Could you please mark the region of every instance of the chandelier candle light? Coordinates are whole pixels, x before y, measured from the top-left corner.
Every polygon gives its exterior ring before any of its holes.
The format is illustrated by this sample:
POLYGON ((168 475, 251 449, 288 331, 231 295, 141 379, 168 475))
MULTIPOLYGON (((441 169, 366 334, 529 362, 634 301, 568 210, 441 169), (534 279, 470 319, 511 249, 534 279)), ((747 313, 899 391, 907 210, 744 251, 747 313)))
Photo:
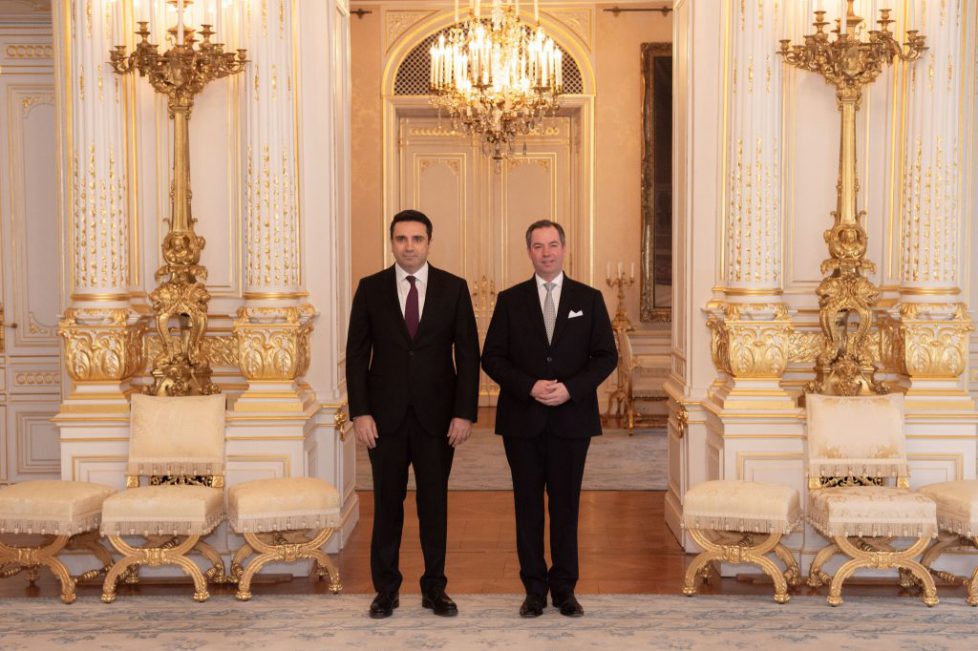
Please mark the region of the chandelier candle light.
POLYGON ((889 9, 880 9, 879 30, 868 30, 868 41, 861 38, 864 19, 854 14, 854 0, 848 0, 846 17, 830 32, 826 32, 825 10, 815 10, 815 32, 804 36, 804 45, 791 45, 789 40, 781 40, 780 54, 789 65, 820 74, 828 84, 835 86, 838 106, 841 114, 841 135, 836 209, 833 213, 834 226, 823 234, 831 256, 821 264, 822 274, 828 273, 816 290, 819 297, 820 323, 825 342, 816 360, 816 378, 806 388, 807 392, 841 395, 884 393, 886 388, 875 379, 875 367, 871 356, 869 335, 872 322, 872 307, 878 300, 880 289, 863 274, 875 272, 875 265, 865 258, 868 236, 865 228, 866 214, 857 210, 858 182, 856 172, 856 118, 863 87, 872 83, 895 58, 905 61, 916 61, 926 49, 925 38, 915 30, 906 30, 907 43, 901 45, 889 30, 892 21, 889 9), (850 316, 856 316, 855 329, 851 328, 850 316))
POLYGON ((211 17, 221 24, 222 0, 197 0, 204 11, 192 14, 193 0, 165 0, 176 12, 176 23, 167 29, 173 45, 160 55, 157 44, 150 42, 151 32, 146 14, 154 15, 149 0, 136 4, 137 35, 140 39, 132 53, 127 54, 125 45, 118 45, 110 51, 110 63, 117 74, 126 74, 135 70, 148 79, 155 90, 168 97, 168 113, 174 124, 174 157, 169 230, 162 243, 162 254, 165 264, 156 271, 156 280, 169 276, 149 295, 161 344, 161 354, 154 360, 152 374, 155 382, 147 392, 158 395, 182 395, 215 393, 219 390, 211 381, 211 370, 201 349, 207 323, 207 306, 210 296, 202 280, 206 279, 206 268, 199 264, 204 238, 196 234, 191 210, 189 120, 195 97, 209 82, 241 71, 247 62, 245 49, 225 53, 223 44, 216 41, 211 17), (179 331, 175 337, 170 330, 170 319, 178 319, 179 331), (199 31, 190 19, 196 15, 200 20, 199 31))
POLYGON ((535 29, 520 20, 520 0, 492 0, 487 16, 483 16, 481 0, 469 0, 468 15, 459 22, 459 2, 455 0, 455 22, 430 50, 431 62, 430 83, 433 105, 449 113, 455 128, 466 133, 481 136, 483 152, 498 160, 512 154, 515 139, 532 131, 546 114, 553 115, 559 106, 558 99, 563 87, 562 72, 563 53, 541 27, 537 0, 533 2, 535 29))

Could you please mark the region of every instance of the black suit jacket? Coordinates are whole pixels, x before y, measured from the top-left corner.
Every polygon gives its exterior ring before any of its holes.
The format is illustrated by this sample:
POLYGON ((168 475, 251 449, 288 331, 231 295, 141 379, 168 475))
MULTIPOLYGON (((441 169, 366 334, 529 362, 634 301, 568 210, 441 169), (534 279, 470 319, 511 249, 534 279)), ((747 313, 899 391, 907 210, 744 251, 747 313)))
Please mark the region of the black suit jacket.
POLYGON ((393 266, 361 280, 354 296, 346 348, 346 374, 350 416, 373 415, 381 434, 392 432, 402 423, 409 406, 413 407, 420 423, 432 436, 446 436, 452 416, 476 421, 478 403, 479 365, 478 334, 470 296, 465 280, 429 265, 428 285, 418 332, 413 342, 409 337, 397 295, 395 270, 393 266))
POLYGON ((547 341, 540 299, 535 277, 499 293, 484 345, 482 363, 484 370, 500 387, 496 418, 496 433, 506 436, 537 436, 549 425, 558 437, 583 438, 602 434, 596 388, 617 366, 617 350, 608 314, 601 292, 569 278, 564 274, 552 343, 547 341), (544 406, 529 395, 534 383, 541 379, 556 379, 564 383, 572 398, 558 407, 544 406))

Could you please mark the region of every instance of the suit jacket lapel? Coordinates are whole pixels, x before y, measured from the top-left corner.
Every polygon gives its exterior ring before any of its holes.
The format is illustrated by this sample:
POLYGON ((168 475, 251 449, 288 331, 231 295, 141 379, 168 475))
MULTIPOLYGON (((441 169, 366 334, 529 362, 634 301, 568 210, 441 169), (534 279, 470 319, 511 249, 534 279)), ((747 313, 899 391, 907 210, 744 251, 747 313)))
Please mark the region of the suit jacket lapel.
POLYGON ((385 290, 384 301, 389 311, 392 310, 393 313, 391 318, 398 324, 394 326, 401 334, 406 341, 410 343, 410 337, 406 325, 405 319, 401 309, 398 294, 396 269, 392 264, 384 282, 385 290))

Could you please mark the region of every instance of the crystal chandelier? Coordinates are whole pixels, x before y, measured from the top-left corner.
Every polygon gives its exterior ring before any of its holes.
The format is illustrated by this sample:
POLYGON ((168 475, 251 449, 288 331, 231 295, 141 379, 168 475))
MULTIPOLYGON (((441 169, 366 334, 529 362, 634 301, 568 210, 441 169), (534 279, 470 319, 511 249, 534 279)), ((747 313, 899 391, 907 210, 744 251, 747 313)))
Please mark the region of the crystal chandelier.
POLYGON ((487 16, 483 14, 480 0, 469 0, 468 16, 459 22, 459 7, 455 0, 455 23, 440 36, 430 51, 432 104, 450 115, 457 130, 481 136, 483 152, 498 161, 512 153, 515 139, 535 128, 546 114, 552 114, 557 110, 562 89, 562 52, 540 27, 537 0, 533 1, 535 29, 519 19, 519 0, 493 0, 487 16))

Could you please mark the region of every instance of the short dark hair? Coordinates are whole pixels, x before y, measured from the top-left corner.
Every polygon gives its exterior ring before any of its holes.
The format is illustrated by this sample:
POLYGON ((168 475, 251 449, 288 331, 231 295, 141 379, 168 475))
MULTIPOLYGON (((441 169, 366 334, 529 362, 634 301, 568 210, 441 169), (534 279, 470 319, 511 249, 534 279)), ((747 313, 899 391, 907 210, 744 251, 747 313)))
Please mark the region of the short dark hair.
POLYGON ((554 221, 546 219, 535 221, 527 229, 525 236, 527 248, 529 248, 531 243, 531 236, 532 232, 539 229, 552 227, 556 229, 562 246, 565 245, 565 233, 563 227, 558 223, 554 221))
POLYGON ((426 228, 428 239, 431 240, 433 228, 432 223, 428 217, 423 213, 419 211, 411 209, 399 211, 393 218, 389 227, 390 238, 393 239, 394 227, 396 223, 403 222, 415 222, 422 223, 426 228))

